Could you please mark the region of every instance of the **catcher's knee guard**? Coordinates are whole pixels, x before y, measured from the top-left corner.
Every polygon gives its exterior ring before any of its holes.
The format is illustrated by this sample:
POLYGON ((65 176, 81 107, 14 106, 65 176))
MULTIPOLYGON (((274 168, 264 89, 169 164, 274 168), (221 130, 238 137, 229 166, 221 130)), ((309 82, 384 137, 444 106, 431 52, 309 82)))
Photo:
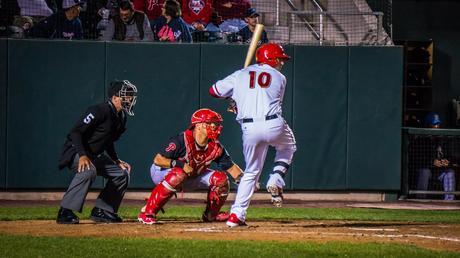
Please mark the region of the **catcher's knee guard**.
POLYGON ((208 191, 207 200, 207 204, 206 209, 203 215, 203 219, 206 221, 211 221, 215 220, 217 215, 218 215, 221 208, 224 204, 227 198, 229 191, 229 181, 227 176, 225 172, 219 171, 214 171, 210 178, 210 186, 208 191))
POLYGON ((156 215, 166 203, 174 194, 177 190, 181 189, 182 184, 187 177, 186 173, 180 168, 175 167, 165 177, 163 181, 154 188, 147 202, 145 209, 145 215, 156 215))

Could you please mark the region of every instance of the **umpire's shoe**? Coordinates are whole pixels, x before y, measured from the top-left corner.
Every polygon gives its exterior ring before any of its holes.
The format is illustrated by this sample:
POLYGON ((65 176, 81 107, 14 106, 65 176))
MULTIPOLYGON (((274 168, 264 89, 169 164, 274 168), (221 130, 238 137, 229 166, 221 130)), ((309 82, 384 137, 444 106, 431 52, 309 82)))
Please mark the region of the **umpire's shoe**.
POLYGON ((61 207, 58 212, 58 215, 56 221, 59 224, 78 224, 79 222, 79 218, 74 214, 72 210, 64 208, 61 207))
POLYGON ((94 207, 91 212, 91 214, 90 219, 96 222, 105 223, 119 223, 123 221, 121 217, 118 216, 118 214, 107 211, 97 207, 94 207))

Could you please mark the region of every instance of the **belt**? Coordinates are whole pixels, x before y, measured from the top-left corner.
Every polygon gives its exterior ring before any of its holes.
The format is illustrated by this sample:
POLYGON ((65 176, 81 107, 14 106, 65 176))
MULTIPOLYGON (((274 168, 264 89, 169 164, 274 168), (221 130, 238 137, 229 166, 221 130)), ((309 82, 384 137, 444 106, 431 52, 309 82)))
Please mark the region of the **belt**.
MULTIPOLYGON (((265 117, 266 122, 268 120, 270 120, 278 118, 278 115, 276 114, 272 115, 270 115, 265 117)), ((250 123, 254 122, 254 119, 252 118, 244 118, 243 120, 242 118, 242 123, 250 123)))

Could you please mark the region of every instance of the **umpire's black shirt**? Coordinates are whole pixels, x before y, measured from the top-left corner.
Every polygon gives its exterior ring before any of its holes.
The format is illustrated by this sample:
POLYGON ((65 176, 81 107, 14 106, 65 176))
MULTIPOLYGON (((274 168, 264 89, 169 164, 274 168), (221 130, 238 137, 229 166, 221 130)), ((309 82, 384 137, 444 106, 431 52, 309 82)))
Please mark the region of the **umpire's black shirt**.
POLYGON ((117 112, 111 101, 107 101, 107 102, 97 105, 89 107, 83 115, 78 121, 67 136, 67 140, 64 144, 61 156, 59 160, 59 168, 61 169, 67 166, 70 166, 74 156, 77 152, 81 156, 85 155, 92 159, 106 151, 112 160, 118 160, 118 157, 114 147, 114 142, 119 139, 119 138, 126 129, 126 116, 123 110, 117 113, 117 112))

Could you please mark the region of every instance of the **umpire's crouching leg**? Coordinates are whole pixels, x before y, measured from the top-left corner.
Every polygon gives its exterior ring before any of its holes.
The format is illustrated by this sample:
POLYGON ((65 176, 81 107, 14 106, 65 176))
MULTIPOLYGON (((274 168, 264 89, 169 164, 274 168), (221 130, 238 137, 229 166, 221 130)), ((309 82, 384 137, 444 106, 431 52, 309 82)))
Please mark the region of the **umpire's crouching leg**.
POLYGON ((95 207, 108 211, 112 213, 117 213, 122 200, 127 189, 129 184, 130 178, 128 171, 122 169, 110 159, 107 157, 101 157, 95 164, 98 169, 98 173, 102 176, 107 179, 105 187, 101 192, 98 197, 96 201, 95 207))
POLYGON ((67 209, 75 211, 82 212, 83 205, 88 192, 91 186, 95 179, 97 174, 95 166, 91 165, 89 169, 79 172, 78 171, 78 164, 79 156, 75 154, 74 161, 72 166, 72 170, 75 174, 61 202, 61 207, 67 209))

